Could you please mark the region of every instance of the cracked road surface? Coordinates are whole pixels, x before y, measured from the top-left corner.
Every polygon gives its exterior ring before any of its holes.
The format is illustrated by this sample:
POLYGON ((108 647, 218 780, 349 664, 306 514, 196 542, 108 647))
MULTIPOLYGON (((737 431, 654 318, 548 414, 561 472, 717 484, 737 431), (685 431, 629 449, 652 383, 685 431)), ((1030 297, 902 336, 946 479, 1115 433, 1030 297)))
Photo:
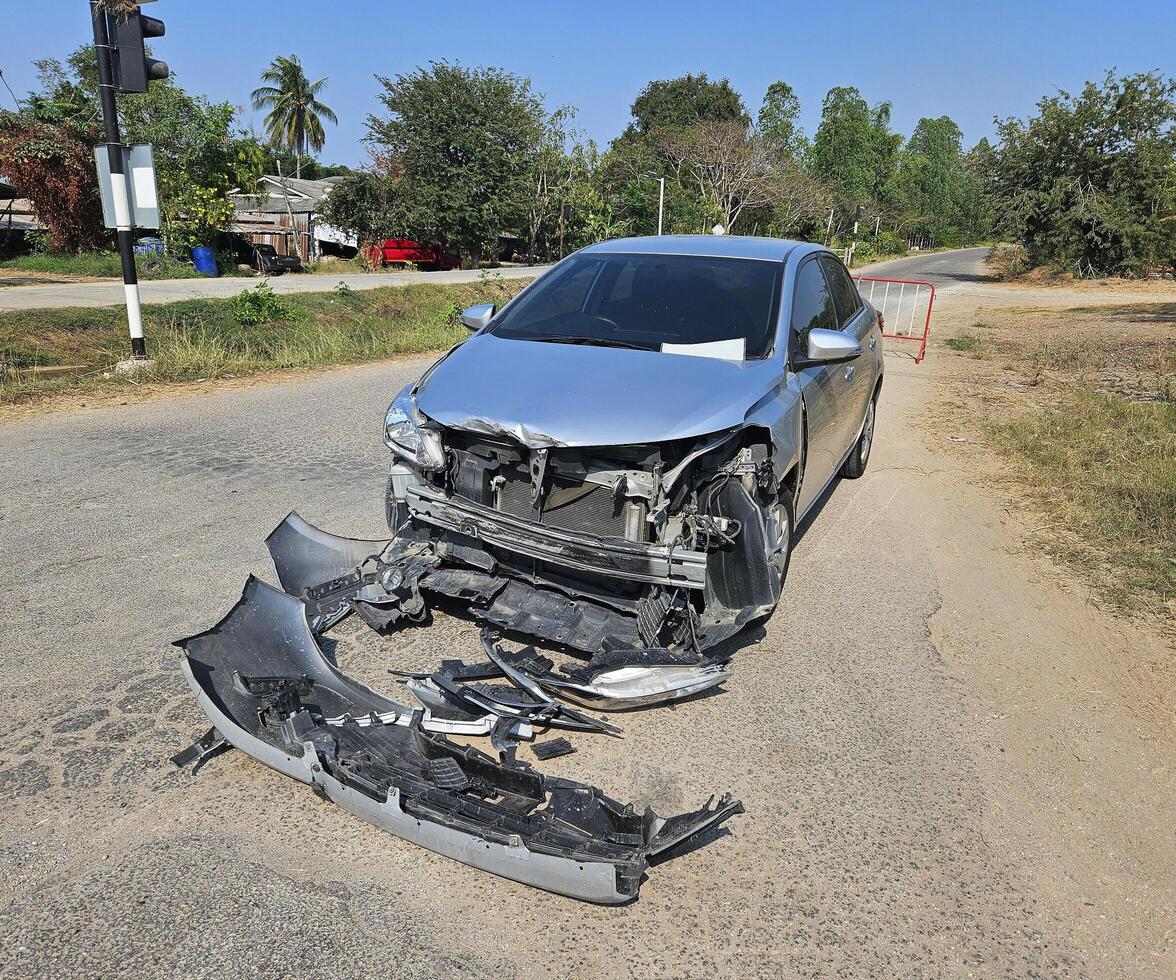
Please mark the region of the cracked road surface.
MULTIPOLYGON (((235 600, 250 571, 274 581, 261 541, 292 507, 316 524, 345 535, 380 537, 387 457, 378 430, 389 397, 428 361, 377 364, 273 384, 46 417, 0 425, 0 552, 6 601, 0 614, 1 691, 8 732, 0 747, 0 959, 2 975, 369 976, 375 963, 402 976, 1172 976, 1172 742, 1132 713, 1119 663, 1152 641, 1129 626, 1104 620, 1056 570, 1020 553, 1000 500, 971 486, 957 459, 929 445, 918 421, 932 400, 936 349, 919 369, 904 354, 890 354, 873 458, 865 479, 837 484, 799 541, 780 608, 766 624, 742 637, 725 693, 670 708, 626 715, 624 740, 576 736, 578 753, 543 764, 544 770, 599 784, 608 794, 672 810, 729 789, 748 809, 708 845, 653 870, 634 906, 594 908, 495 878, 385 835, 237 752, 214 759, 193 777, 166 760, 208 725, 184 685, 170 641, 213 624, 235 600)), ((346 623, 333 648, 344 670, 388 688, 387 666, 411 669, 479 652, 475 625, 438 615, 433 626, 382 638, 346 623)), ((943 315, 975 306, 980 250, 892 263, 874 274, 940 277, 943 315)))

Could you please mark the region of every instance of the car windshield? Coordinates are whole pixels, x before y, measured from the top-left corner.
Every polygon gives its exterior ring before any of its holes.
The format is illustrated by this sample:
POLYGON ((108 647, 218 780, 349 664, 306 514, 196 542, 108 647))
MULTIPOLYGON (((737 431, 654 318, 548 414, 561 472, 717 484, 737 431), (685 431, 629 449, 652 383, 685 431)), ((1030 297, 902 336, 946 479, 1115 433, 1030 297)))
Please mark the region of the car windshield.
POLYGON ((738 353, 735 357, 762 358, 772 350, 782 268, 780 262, 700 256, 587 253, 572 257, 509 305, 492 323, 488 332, 500 337, 524 340, 616 346, 687 353, 700 344, 738 353))

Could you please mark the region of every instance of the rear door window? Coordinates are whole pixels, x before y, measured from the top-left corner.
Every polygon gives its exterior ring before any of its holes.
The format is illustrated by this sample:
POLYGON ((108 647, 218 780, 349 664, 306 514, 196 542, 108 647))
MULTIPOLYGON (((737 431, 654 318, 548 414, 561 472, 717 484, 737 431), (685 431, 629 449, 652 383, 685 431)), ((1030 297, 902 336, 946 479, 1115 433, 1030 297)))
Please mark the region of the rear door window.
POLYGON ((856 288, 848 272, 840 262, 827 256, 822 256, 819 260, 824 268, 829 280, 842 328, 848 325, 863 305, 856 288))
POLYGON ((817 261, 809 260, 799 269, 794 289, 794 298, 790 325, 793 339, 793 351, 802 355, 806 354, 808 349, 808 334, 813 328, 838 330, 838 321, 832 293, 817 261))

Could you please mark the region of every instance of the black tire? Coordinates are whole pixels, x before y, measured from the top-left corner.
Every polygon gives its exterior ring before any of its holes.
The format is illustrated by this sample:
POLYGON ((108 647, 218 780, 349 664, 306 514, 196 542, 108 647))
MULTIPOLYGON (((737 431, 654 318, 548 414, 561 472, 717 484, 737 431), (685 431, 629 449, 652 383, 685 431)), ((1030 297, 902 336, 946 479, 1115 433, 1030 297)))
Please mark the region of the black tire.
POLYGON ((774 544, 775 551, 768 556, 769 565, 774 569, 778 578, 778 591, 782 589, 787 577, 795 535, 794 501, 791 492, 785 489, 780 495, 778 502, 784 525, 782 535, 774 544))
POLYGON ((874 433, 876 418, 877 392, 868 405, 862 429, 852 451, 842 467, 841 474, 845 479, 858 479, 865 473, 874 440, 874 433))
POLYGON ((386 518, 390 531, 395 535, 398 529, 406 523, 408 519, 407 505, 403 502, 396 500, 393 494, 393 478, 389 476, 386 488, 386 499, 385 504, 386 518))

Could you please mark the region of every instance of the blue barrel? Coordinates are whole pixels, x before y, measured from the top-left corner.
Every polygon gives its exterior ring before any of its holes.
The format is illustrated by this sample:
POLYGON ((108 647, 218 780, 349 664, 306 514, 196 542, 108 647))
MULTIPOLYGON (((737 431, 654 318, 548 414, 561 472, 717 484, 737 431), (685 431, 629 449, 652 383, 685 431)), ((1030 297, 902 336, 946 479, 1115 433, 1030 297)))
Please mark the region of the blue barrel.
POLYGON ((217 277, 219 274, 216 262, 214 248, 207 246, 197 246, 192 248, 192 260, 197 271, 209 277, 217 277))

